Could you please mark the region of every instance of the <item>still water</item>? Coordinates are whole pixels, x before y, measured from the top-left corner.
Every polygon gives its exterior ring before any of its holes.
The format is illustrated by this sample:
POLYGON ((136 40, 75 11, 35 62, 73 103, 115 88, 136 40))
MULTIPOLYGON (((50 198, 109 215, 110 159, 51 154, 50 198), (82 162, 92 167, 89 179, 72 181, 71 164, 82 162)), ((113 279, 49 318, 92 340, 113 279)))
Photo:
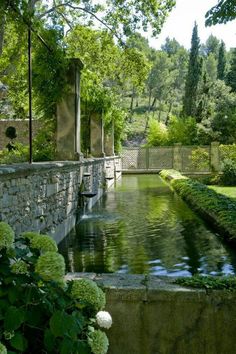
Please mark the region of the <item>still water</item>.
POLYGON ((173 193, 165 182, 157 175, 131 175, 122 177, 113 190, 109 190, 105 196, 101 199, 91 211, 85 212, 77 226, 59 245, 59 250, 65 257, 68 271, 79 272, 148 274, 170 276, 190 276, 194 274, 228 275, 236 273, 236 252, 223 243, 219 235, 212 231, 177 195, 173 193))

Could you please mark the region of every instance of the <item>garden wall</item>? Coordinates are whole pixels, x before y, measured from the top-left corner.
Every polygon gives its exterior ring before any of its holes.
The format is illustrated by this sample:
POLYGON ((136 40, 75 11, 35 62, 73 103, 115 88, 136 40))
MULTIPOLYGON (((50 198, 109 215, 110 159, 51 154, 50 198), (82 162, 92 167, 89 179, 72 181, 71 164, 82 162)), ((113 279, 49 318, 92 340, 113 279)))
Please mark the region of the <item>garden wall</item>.
MULTIPOLYGON (((23 144, 28 145, 29 141, 29 124, 28 120, 21 120, 17 119, 19 120, 0 120, 0 150, 1 150, 6 147, 6 146, 9 142, 9 138, 6 137, 5 134, 6 129, 11 126, 15 127, 16 131, 17 137, 15 141, 23 144)), ((36 120, 32 121, 33 127, 33 137, 37 134, 40 128, 40 122, 36 120)))
POLYGON ((185 173, 189 173, 196 172, 200 173, 219 172, 221 169, 221 163, 219 143, 213 141, 210 146, 184 146, 180 144, 175 144, 172 146, 148 147, 138 147, 124 148, 121 155, 122 161, 122 171, 127 173, 140 172, 157 172, 163 169, 175 169, 185 173), (205 152, 205 156, 198 166, 194 166, 192 159, 192 153, 199 155, 205 152))
POLYGON ((27 230, 38 231, 49 234, 58 242, 69 233, 75 224, 79 213, 83 210, 84 204, 89 208, 94 204, 121 173, 120 159, 117 157, 108 157, 99 159, 87 159, 82 162, 32 163, 32 165, 26 164, 5 165, 0 166, 0 218, 10 224, 17 234, 27 230), (80 191, 95 194, 93 198, 81 197, 80 191))
POLYGON ((103 275, 70 273, 66 278, 71 279, 82 277, 88 277, 94 280, 105 289, 107 301, 106 310, 111 313, 113 320, 113 325, 107 332, 110 344, 108 354, 229 354, 236 354, 236 343, 235 339, 236 325, 236 293, 216 290, 190 289, 173 284, 173 279, 161 278, 154 276, 118 274, 101 274, 103 275))

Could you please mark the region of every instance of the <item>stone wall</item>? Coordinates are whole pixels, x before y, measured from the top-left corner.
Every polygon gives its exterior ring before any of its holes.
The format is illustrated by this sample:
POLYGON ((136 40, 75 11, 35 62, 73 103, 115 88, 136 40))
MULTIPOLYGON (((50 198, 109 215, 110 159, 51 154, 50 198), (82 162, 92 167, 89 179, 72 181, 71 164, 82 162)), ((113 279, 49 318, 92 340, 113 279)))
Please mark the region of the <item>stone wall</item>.
POLYGON ((120 164, 118 156, 112 158, 90 159, 80 162, 37 163, 31 165, 27 164, 0 166, 0 216, 2 220, 8 222, 13 228, 17 234, 27 230, 38 231, 42 233, 49 233, 58 243, 73 228, 79 215, 79 212, 84 206, 89 208, 99 199, 106 189, 108 184, 114 183, 114 179, 119 177, 119 172, 116 173, 117 167, 120 164), (81 190, 94 193, 94 197, 90 198, 85 197, 81 197, 81 190), (109 164, 110 174, 107 180, 106 164, 109 164))
POLYGON ((82 274, 71 273, 66 278, 71 279, 85 277, 91 278, 105 289, 107 301, 106 310, 111 313, 113 320, 113 325, 107 332, 110 344, 108 354, 229 354, 236 354, 236 343, 235 339, 236 325, 236 294, 225 291, 196 290, 181 287, 173 284, 173 279, 162 277, 139 275, 113 274, 82 274))
MULTIPOLYGON (((17 139, 16 137, 15 141, 26 145, 29 144, 29 137, 28 139, 29 133, 29 125, 28 120, 0 120, 0 150, 1 150, 6 147, 6 146, 9 142, 9 138, 6 137, 5 134, 6 129, 10 126, 15 127, 16 129, 17 139)), ((36 135, 40 128, 40 122, 35 120, 33 122, 33 137, 36 135)))

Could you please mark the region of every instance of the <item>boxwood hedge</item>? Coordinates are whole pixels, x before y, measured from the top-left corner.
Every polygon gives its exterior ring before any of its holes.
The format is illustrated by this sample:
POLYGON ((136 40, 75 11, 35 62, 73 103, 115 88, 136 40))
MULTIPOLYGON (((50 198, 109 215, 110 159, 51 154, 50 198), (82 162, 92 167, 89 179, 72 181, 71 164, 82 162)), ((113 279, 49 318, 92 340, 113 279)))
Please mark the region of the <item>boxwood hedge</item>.
POLYGON ((232 241, 236 244, 236 200, 221 194, 220 194, 195 180, 181 176, 179 172, 164 170, 160 172, 161 177, 169 181, 174 190, 196 211, 206 220, 209 221, 220 230, 227 240, 232 241))

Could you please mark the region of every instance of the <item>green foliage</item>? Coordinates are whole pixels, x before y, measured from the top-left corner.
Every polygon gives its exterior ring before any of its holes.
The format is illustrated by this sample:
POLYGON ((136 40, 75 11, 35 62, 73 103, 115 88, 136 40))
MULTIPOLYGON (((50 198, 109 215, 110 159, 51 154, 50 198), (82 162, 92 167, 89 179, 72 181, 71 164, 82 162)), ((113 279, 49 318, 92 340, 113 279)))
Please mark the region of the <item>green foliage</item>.
POLYGON ((232 49, 231 58, 230 67, 229 71, 226 76, 226 82, 231 88, 233 92, 236 92, 236 48, 234 48, 232 49))
POLYGON ((35 96, 35 107, 37 115, 49 119, 55 116, 56 110, 56 105, 61 99, 67 88, 66 75, 69 63, 60 42, 62 38, 60 32, 53 29, 43 29, 42 35, 50 50, 46 48, 38 39, 35 40, 33 62, 33 84, 35 96))
POLYGON ((189 58, 188 72, 186 80, 185 93, 183 103, 183 112, 185 116, 195 116, 196 112, 196 108, 197 96, 198 87, 201 76, 201 63, 199 54, 200 44, 200 40, 198 36, 198 30, 196 22, 193 29, 191 42, 191 46, 189 58))
POLYGON ((8 137, 10 139, 15 139, 17 137, 16 132, 16 128, 11 126, 10 126, 6 129, 5 133, 6 137, 8 137))
POLYGON ((222 80, 226 79, 225 78, 226 70, 226 55, 225 44, 222 40, 219 50, 218 58, 217 73, 217 79, 222 80))
POLYGON ((223 163, 223 167, 222 171, 223 173, 221 177, 221 182, 224 184, 222 185, 231 186, 236 186, 236 161, 234 161, 230 159, 225 159, 223 163))
POLYGON ((192 151, 191 156, 191 160, 193 167, 197 170, 201 170, 205 169, 209 167, 209 152, 207 152, 204 148, 198 147, 192 151))
POLYGON ((175 280, 175 283, 184 286, 194 288, 203 288, 209 290, 220 290, 235 291, 236 289, 236 277, 229 276, 227 277, 219 277, 194 275, 194 276, 187 278, 183 278, 181 277, 175 280))
POLYGON ((220 145, 219 147, 220 153, 220 157, 221 155, 222 160, 229 159, 235 162, 236 164, 236 144, 231 144, 233 145, 220 145))
POLYGON ((56 147, 55 136, 55 121, 53 121, 49 119, 50 120, 45 120, 41 122, 42 126, 41 126, 39 131, 33 140, 33 161, 37 162, 42 161, 51 161, 55 160, 56 147))
MULTIPOLYGON (((188 178, 181 178, 172 178, 171 185, 178 194, 185 200, 198 212, 207 220, 218 226, 222 230, 224 231, 224 234, 227 240, 236 242, 236 226, 235 222, 236 214, 236 202, 235 200, 218 193, 204 185, 196 181, 192 180, 188 178)), ((166 177, 167 180, 168 173, 166 177)))
POLYGON ((178 118, 173 116, 170 120, 168 127, 169 139, 170 144, 177 143, 181 143, 184 145, 191 145, 196 144, 197 140, 197 127, 195 119, 191 117, 182 118, 178 118))
POLYGON ((56 252, 55 242, 47 235, 40 235, 35 232, 28 232, 14 240, 14 233, 8 224, 0 222, 0 240, 2 244, 0 262, 0 280, 1 284, 0 295, 0 335, 1 339, 0 348, 1 353, 48 353, 69 354, 73 353, 96 354, 106 354, 108 347, 107 335, 99 330, 100 334, 96 337, 93 333, 97 333, 95 316, 97 312, 97 304, 103 307, 105 303, 105 296, 101 289, 93 282, 89 280, 90 287, 95 288, 94 301, 89 303, 74 295, 73 287, 78 283, 83 292, 83 296, 88 298, 91 294, 86 292, 91 289, 83 286, 85 280, 65 283, 64 278, 65 265, 63 257, 56 252), (95 349, 100 347, 100 352, 95 349))
POLYGON ((214 25, 220 23, 226 23, 235 19, 236 17, 236 8, 235 1, 233 0, 220 0, 219 2, 206 13, 206 25, 209 26, 214 25))
POLYGON ((154 119, 152 119, 149 121, 149 125, 147 139, 147 145, 150 146, 154 146, 167 145, 168 143, 168 132, 166 126, 162 123, 154 119))
POLYGON ((25 162, 29 160, 29 150, 28 146, 24 146, 23 144, 18 143, 14 143, 14 147, 16 148, 9 151, 8 149, 4 149, 0 151, 0 163, 3 164, 8 164, 25 162))

